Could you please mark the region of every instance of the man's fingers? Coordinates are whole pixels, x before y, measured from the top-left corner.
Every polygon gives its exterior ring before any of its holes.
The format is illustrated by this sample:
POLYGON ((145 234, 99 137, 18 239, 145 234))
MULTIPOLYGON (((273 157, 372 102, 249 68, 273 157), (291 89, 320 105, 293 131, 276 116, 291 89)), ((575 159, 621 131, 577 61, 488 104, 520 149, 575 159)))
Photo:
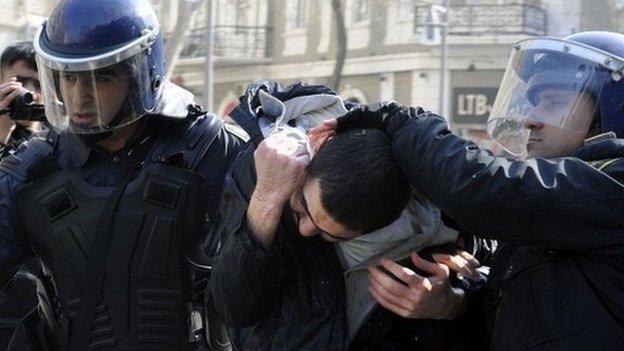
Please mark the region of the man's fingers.
POLYGON ((5 83, 1 85, 0 86, 0 98, 4 99, 4 98, 10 94, 15 92, 17 89, 18 93, 20 90, 21 92, 22 84, 18 82, 8 82, 10 83, 5 83))
POLYGON ((381 259, 380 264, 395 276, 406 284, 410 286, 415 287, 422 282, 423 277, 422 277, 411 270, 400 265, 390 260, 385 259, 381 259))
POLYGON ((467 260, 460 256, 453 256, 446 254, 435 254, 432 255, 436 262, 443 264, 447 266, 452 270, 460 274, 469 277, 471 277, 476 273, 471 270, 471 265, 467 260))
POLYGON ((335 119, 330 119, 332 120, 327 120, 323 122, 324 123, 310 130, 309 134, 311 135, 322 134, 330 131, 334 131, 336 128, 337 124, 337 120, 335 119))
POLYGON ((323 125, 329 127, 335 128, 338 124, 338 123, 337 119, 333 118, 335 119, 330 119, 323 122, 323 125))
POLYGON ((442 254, 434 254, 433 257, 438 263, 446 264, 450 269, 467 277, 474 278, 478 277, 477 269, 480 265, 478 261, 471 255, 464 251, 461 251, 454 255, 442 254))
POLYGON ((370 267, 369 270, 371 281, 372 284, 373 280, 377 283, 380 288, 394 295, 409 295, 409 288, 391 277, 375 267, 370 267))
POLYGON ((413 294, 411 293, 410 289, 401 283, 378 271, 380 274, 385 276, 392 282, 384 281, 380 281, 379 276, 374 275, 372 271, 369 270, 370 274, 369 285, 370 288, 377 292, 378 295, 383 297, 386 301, 390 302, 394 305, 402 308, 408 310, 412 307, 412 300, 418 298, 413 294))
POLYGON ((12 101, 19 95, 21 91, 20 89, 16 89, 9 94, 4 97, 0 103, 0 110, 2 110, 8 108, 12 101))
POLYGON ((406 309, 393 303, 389 300, 382 294, 381 294, 371 287, 368 288, 371 294, 379 304, 388 310, 400 316, 405 317, 409 317, 409 310, 406 309))
POLYGON ((421 258, 417 253, 413 252, 411 256, 412 261, 417 268, 430 274, 437 276, 446 276, 448 273, 447 269, 444 268, 444 266, 437 263, 433 263, 421 258))
POLYGON ((472 255, 469 253, 465 251, 460 251, 458 254, 467 260, 470 264, 474 266, 475 269, 481 266, 480 262, 472 255))

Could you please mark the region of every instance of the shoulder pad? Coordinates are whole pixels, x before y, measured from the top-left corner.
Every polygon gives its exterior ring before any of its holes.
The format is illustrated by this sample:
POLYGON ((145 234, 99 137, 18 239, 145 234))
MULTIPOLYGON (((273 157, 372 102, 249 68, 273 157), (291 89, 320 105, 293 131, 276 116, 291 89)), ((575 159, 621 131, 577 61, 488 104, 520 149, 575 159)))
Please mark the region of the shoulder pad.
POLYGON ((231 123, 224 123, 224 129, 229 133, 237 137, 243 141, 244 143, 248 142, 250 138, 248 134, 239 126, 231 123))
POLYGON ((0 161, 0 170, 1 170, 15 177, 21 181, 25 181, 29 180, 31 175, 35 173, 38 167, 49 161, 55 147, 42 138, 33 138, 23 143, 13 152, 0 161))
POLYGON ((222 125, 224 124, 222 120, 214 115, 210 114, 206 114, 195 121, 188 130, 189 134, 189 142, 187 146, 188 151, 186 154, 186 164, 189 169, 194 170, 207 152, 210 147, 220 134, 222 125))

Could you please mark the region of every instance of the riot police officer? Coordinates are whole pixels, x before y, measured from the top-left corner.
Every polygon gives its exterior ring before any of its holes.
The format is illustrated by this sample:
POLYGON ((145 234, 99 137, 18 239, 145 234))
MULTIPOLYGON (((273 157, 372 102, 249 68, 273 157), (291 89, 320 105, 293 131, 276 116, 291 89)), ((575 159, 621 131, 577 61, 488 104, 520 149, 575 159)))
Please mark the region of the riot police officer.
POLYGON ((209 223, 218 205, 225 171, 236 153, 244 135, 234 136, 219 119, 202 111, 194 102, 194 95, 166 80, 162 32, 154 12, 147 0, 63 0, 57 4, 48 20, 37 32, 35 42, 42 93, 47 119, 53 130, 43 138, 35 138, 23 144, 0 163, 0 284, 4 284, 25 257, 33 255, 41 260, 43 272, 38 285, 40 325, 32 330, 43 349, 70 349, 196 350, 203 340, 215 341, 201 329, 207 324, 202 316, 209 307, 203 298, 209 261, 208 252, 211 240, 207 235, 209 223))
MULTIPOLYGON (((493 296, 498 303, 493 310, 494 324, 492 348, 497 350, 534 349, 615 349, 624 344, 624 250, 624 140, 618 138, 624 137, 624 34, 604 32, 583 32, 564 38, 534 38, 520 42, 515 46, 488 123, 488 132, 509 152, 516 155, 516 159, 497 157, 452 134, 444 118, 416 109, 389 105, 377 111, 360 109, 326 125, 340 129, 365 126, 383 128, 393 139, 397 162, 413 184, 462 227, 484 237, 503 241, 506 248, 492 264, 493 296)), ((376 286, 385 306, 412 306, 408 297, 393 294, 391 286, 376 286)))

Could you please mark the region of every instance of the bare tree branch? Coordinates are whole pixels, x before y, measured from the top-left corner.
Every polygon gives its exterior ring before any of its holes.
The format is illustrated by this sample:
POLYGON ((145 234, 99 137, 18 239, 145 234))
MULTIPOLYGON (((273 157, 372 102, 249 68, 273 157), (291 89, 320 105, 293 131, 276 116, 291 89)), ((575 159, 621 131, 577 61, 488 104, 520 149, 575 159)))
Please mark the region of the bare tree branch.
POLYGON ((341 0, 331 0, 332 9, 336 25, 337 45, 337 49, 335 63, 330 84, 335 89, 339 89, 342 76, 342 72, 346 58, 347 39, 344 15, 341 0))

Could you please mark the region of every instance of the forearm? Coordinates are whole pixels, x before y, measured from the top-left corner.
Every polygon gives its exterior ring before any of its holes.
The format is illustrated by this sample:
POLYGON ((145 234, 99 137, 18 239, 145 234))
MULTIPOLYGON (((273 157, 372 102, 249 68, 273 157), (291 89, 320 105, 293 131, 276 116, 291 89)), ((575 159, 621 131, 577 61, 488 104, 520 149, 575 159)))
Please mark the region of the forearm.
POLYGON ((269 249, 275 239, 276 234, 283 211, 284 201, 272 198, 273 197, 262 195, 257 189, 252 195, 247 212, 247 224, 251 233, 262 246, 265 249, 269 249))
POLYGON ((621 219, 616 213, 623 210, 622 203, 624 187, 579 159, 570 158, 558 159, 535 159, 523 162, 494 157, 487 151, 481 150, 472 143, 450 133, 443 118, 432 116, 411 120, 394 137, 394 152, 399 165, 410 181, 434 203, 465 228, 485 237, 540 246, 570 248, 591 246, 587 233, 603 231, 607 233, 622 224, 621 219), (606 219, 597 227, 594 223, 596 218, 606 219))

